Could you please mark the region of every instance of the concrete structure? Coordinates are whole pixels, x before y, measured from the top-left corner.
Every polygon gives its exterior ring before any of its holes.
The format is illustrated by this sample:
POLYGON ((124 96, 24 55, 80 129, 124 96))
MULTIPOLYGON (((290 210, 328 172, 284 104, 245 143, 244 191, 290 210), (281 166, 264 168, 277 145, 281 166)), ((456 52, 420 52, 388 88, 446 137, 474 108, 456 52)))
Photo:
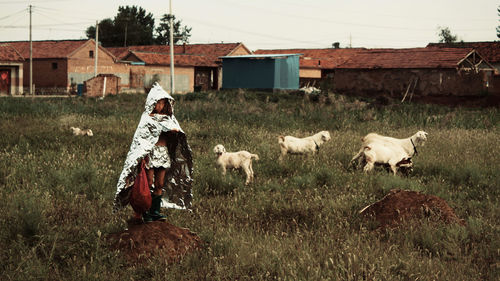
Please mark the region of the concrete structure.
POLYGON ((4 44, 0 44, 0 94, 15 95, 21 94, 23 91, 23 87, 22 83, 23 77, 23 64, 24 58, 12 47, 8 45, 4 44))
POLYGON ((222 57, 223 63, 223 88, 227 89, 232 88, 267 89, 299 89, 299 54, 262 54, 260 55, 234 56, 228 56, 222 57))

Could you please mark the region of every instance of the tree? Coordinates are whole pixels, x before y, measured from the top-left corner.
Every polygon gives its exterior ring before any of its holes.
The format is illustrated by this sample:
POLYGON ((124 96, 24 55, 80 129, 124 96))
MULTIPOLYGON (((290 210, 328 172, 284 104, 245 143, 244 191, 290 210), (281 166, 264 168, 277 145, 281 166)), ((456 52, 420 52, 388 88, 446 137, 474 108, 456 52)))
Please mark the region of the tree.
POLYGON ((438 30, 438 35, 440 38, 439 42, 442 43, 453 43, 457 41, 457 35, 452 35, 450 29, 447 27, 439 27, 438 30))
MULTIPOLYGON (((99 40, 104 47, 114 47, 136 45, 149 45, 154 44, 155 39, 153 34, 154 30, 154 19, 152 13, 147 13, 143 8, 135 6, 119 6, 118 13, 113 20, 108 18, 103 20, 99 23, 99 40)), ((95 39, 95 26, 91 26, 87 28, 86 33, 87 37, 95 39)))
POLYGON ((170 44, 170 20, 172 17, 174 37, 173 38, 174 44, 177 44, 178 42, 185 43, 189 43, 189 38, 191 35, 190 33, 192 28, 185 26, 181 26, 181 20, 176 21, 175 15, 164 14, 161 19, 159 26, 156 30, 157 35, 155 40, 156 44, 164 45, 166 44, 170 44))
MULTIPOLYGON (((497 34, 497 38, 500 38, 500 26, 497 26, 496 29, 497 34)), ((498 15, 500 16, 500 5, 499 8, 497 8, 498 15)))
MULTIPOLYGON (((103 46, 107 47, 114 46, 114 42, 118 40, 118 34, 115 33, 115 27, 113 22, 111 19, 107 18, 99 22, 99 40, 103 46), (108 36, 103 36, 103 35, 107 35, 108 36)), ((91 26, 87 28, 86 33, 87 37, 90 38, 95 39, 96 26, 91 26)))

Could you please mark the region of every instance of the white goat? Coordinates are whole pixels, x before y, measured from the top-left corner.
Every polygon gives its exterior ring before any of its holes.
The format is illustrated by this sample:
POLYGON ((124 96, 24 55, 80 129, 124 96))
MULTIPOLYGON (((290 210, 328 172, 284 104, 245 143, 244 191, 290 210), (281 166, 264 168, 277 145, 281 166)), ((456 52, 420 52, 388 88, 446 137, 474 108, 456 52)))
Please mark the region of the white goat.
POLYGON ((252 159, 259 160, 259 156, 257 154, 253 154, 247 151, 231 152, 227 152, 223 145, 219 144, 214 147, 213 151, 217 156, 217 164, 221 167, 223 176, 225 175, 227 169, 243 169, 246 175, 246 180, 245 185, 249 184, 254 178, 254 172, 252 168, 252 159))
POLYGON ((362 156, 366 163, 364 167, 364 171, 367 172, 372 170, 375 164, 388 164, 395 175, 398 167, 411 167, 412 165, 411 158, 417 154, 416 146, 424 146, 427 139, 427 133, 423 131, 419 131, 409 138, 401 139, 394 138, 380 135, 375 133, 371 133, 362 138, 362 145, 358 153, 352 158, 351 162, 358 161, 358 163, 362 156))
POLYGON ((291 136, 278 136, 278 142, 280 146, 281 155, 280 159, 288 153, 293 154, 301 154, 314 153, 319 150, 320 146, 331 139, 329 131, 322 131, 314 135, 303 138, 298 138, 291 136))
POLYGON ((89 136, 93 136, 93 133, 91 129, 82 129, 75 127, 70 127, 70 128, 72 131, 73 135, 78 136, 80 135, 85 136, 85 135, 89 136))

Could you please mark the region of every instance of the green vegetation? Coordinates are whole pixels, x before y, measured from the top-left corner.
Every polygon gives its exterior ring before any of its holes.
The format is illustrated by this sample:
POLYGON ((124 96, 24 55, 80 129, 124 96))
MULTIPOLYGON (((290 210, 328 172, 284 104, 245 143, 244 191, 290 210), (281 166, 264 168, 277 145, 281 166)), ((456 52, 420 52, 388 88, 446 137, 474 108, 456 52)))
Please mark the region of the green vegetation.
POLYGON ((355 100, 339 96, 311 100, 295 93, 228 92, 200 93, 177 96, 175 113, 187 135, 195 157, 194 213, 166 210, 170 223, 190 229, 206 241, 206 249, 185 256, 180 263, 168 265, 157 257, 146 265, 128 266, 120 253, 106 249, 106 235, 123 230, 131 213, 131 207, 112 215, 112 204, 117 180, 141 113, 146 96, 134 95, 109 96, 104 100, 76 98, 4 98, 0 99, 0 244, 0 280, 379 280, 499 280, 500 219, 499 194, 500 181, 498 147, 500 114, 497 108, 481 109, 452 108, 418 104, 368 106, 355 100), (382 197, 392 188, 410 189, 442 197, 468 226, 424 224, 374 232, 372 224, 357 215, 360 209, 382 197), (429 140, 414 160, 414 173, 409 177, 394 177, 381 170, 369 175, 350 170, 349 159, 357 152, 361 137, 371 131, 406 138, 421 129, 429 132, 429 140), (219 142, 229 151, 245 149, 258 154, 261 160, 254 163, 256 182, 244 187, 244 174, 235 172, 229 173, 224 179, 216 169, 212 149, 219 142), (287 161, 279 163, 277 137, 281 134, 305 136, 326 129, 330 131, 332 140, 324 145, 317 156, 290 156, 287 161), (69 126, 93 129, 94 137, 73 137, 69 126))

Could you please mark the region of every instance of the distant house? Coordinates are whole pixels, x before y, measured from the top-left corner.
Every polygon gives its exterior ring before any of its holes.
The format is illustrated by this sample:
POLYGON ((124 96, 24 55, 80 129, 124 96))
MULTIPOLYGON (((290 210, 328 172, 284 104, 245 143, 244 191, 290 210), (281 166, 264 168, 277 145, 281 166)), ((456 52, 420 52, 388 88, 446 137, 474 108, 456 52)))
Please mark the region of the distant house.
POLYGON ((494 71, 494 67, 482 58, 474 49, 444 48, 410 48, 408 49, 369 49, 359 52, 340 65, 336 67, 333 77, 334 88, 339 92, 352 92, 373 94, 380 93, 396 96, 401 96, 409 92, 416 95, 455 95, 459 96, 468 95, 476 95, 485 90, 494 71))
POLYGON ((23 86, 22 82, 23 78, 23 63, 24 59, 19 52, 18 52, 12 47, 6 44, 0 44, 0 94, 5 94, 12 95, 21 94, 23 90, 23 86))
MULTIPOLYGON (((32 77, 36 94, 51 93, 67 93, 74 86, 94 77, 95 57, 95 41, 92 39, 88 40, 68 40, 46 41, 32 41, 33 76, 32 77)), ((29 41, 15 41, 0 43, 8 45, 14 48, 21 54, 24 59, 23 67, 25 71, 23 78, 24 91, 29 91, 30 47, 29 41)), ((115 64, 115 57, 105 49, 99 46, 98 51, 98 68, 97 73, 112 73, 120 70, 124 66, 115 64)))
POLYGON ((299 69, 300 87, 307 86, 314 86, 319 87, 320 82, 324 81, 333 73, 334 69, 343 63, 358 52, 365 50, 360 48, 343 49, 333 48, 323 48, 321 49, 261 49, 254 52, 256 54, 301 54, 299 61, 299 69))
POLYGON ((321 82, 326 82, 332 90, 343 93, 368 94, 386 94, 398 96, 410 91, 417 95, 466 95, 477 94, 486 89, 490 84, 494 67, 475 50, 471 48, 420 48, 398 49, 332 49, 298 49, 276 50, 258 50, 254 53, 287 53, 291 51, 296 51, 304 54, 300 59, 300 73, 301 87, 311 83, 317 85, 321 82))
POLYGON ((498 73, 500 73, 500 41, 488 41, 486 42, 468 42, 446 43, 429 43, 426 47, 449 48, 459 48, 474 49, 488 62, 495 67, 498 73))
POLYGON ((223 88, 227 89, 232 88, 267 89, 299 89, 299 54, 261 54, 259 55, 235 56, 229 56, 221 57, 223 61, 223 88))
MULTIPOLYGON (((194 44, 176 45, 174 48, 174 85, 176 93, 184 93, 202 90, 220 89, 222 85, 222 61, 219 57, 228 56, 248 55, 252 53, 246 46, 241 43, 218 43, 216 44, 194 44)), ((108 50, 118 58, 118 62, 128 66, 129 71, 114 74, 122 78, 122 81, 130 81, 129 85, 123 85, 132 88, 148 88, 155 82, 159 82, 166 90, 170 90, 170 50, 169 46, 163 45, 154 45, 150 46, 134 46, 115 48, 108 48, 108 50)))

